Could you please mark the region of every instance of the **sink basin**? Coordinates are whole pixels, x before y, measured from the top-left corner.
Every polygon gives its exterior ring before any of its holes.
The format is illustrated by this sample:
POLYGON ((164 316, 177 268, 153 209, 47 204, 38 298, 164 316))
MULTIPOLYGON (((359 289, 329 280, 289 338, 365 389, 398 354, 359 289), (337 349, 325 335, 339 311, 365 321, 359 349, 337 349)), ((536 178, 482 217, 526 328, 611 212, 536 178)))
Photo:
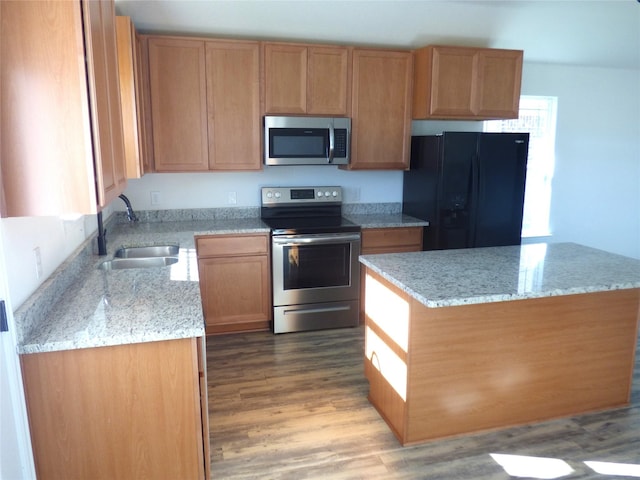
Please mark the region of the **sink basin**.
POLYGON ((170 257, 178 255, 179 251, 179 245, 156 245, 154 246, 147 246, 125 247, 119 248, 114 255, 115 258, 138 258, 161 257, 170 257))
POLYGON ((157 256, 153 257, 142 257, 120 258, 115 258, 104 262, 99 265, 98 268, 104 270, 112 270, 127 269, 142 268, 161 267, 171 265, 177 263, 179 259, 177 256, 157 256))

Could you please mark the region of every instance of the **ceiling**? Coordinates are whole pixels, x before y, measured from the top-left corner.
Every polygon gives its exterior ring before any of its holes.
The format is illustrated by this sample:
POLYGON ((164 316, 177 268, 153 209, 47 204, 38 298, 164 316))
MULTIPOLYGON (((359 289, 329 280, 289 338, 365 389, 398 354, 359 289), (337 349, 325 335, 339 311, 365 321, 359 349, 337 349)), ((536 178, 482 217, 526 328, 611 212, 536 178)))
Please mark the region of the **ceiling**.
POLYGON ((603 67, 640 69, 640 0, 329 0, 115 0, 117 14, 131 16, 138 31, 185 34, 199 34, 223 37, 335 43, 365 46, 380 46, 412 48, 430 44, 448 44, 523 49, 525 61, 603 67))

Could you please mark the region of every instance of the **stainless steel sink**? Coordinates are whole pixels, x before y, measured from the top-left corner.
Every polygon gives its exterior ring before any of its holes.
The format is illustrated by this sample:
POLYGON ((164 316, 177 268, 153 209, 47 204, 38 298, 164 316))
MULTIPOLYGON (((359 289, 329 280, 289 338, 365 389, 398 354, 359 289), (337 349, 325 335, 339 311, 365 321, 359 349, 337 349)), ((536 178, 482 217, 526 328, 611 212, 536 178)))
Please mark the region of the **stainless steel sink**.
POLYGON ((156 245, 125 247, 118 248, 115 253, 113 258, 100 264, 98 268, 104 270, 108 270, 131 269, 161 267, 178 263, 179 245, 170 244, 164 245, 156 245))
POLYGON ((142 268, 161 267, 171 265, 177 263, 179 259, 177 256, 157 256, 153 257, 145 257, 123 258, 114 258, 104 262, 99 265, 98 268, 104 270, 112 270, 127 269, 142 268))
POLYGON ((113 256, 116 258, 138 258, 161 257, 168 257, 177 256, 179 252, 179 245, 154 245, 152 246, 146 246, 124 247, 118 249, 113 256))

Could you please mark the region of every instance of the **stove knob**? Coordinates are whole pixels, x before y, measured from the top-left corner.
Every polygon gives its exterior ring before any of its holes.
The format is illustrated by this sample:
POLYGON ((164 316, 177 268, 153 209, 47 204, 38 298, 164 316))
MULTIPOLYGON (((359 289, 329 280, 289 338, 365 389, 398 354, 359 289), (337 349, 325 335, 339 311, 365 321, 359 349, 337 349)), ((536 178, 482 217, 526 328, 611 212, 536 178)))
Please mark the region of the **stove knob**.
POLYGON ((317 197, 321 198, 323 196, 323 192, 322 191, 318 191, 317 193, 317 197))
POLYGON ((324 194, 327 198, 331 196, 331 193, 328 191, 327 190, 324 194))
POLYGON ((333 197, 337 197, 338 196, 338 192, 337 191, 333 191, 332 194, 333 197))
POLYGON ((281 193, 279 192, 275 192, 275 198, 279 199, 281 197, 281 193))
POLYGON ((270 191, 269 191, 266 193, 266 197, 270 199, 273 197, 273 193, 270 191))

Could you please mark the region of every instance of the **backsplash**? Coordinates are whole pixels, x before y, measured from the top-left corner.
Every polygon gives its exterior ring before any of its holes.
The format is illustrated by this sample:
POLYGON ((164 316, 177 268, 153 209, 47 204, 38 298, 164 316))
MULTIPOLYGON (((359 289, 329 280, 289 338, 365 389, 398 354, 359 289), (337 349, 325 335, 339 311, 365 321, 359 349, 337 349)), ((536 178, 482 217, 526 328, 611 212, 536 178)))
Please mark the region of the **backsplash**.
MULTIPOLYGON (((140 222, 152 223, 163 222, 188 221, 199 220, 227 220, 232 219, 255 218, 260 217, 260 207, 233 207, 231 208, 180 209, 160 210, 144 210, 135 212, 140 222)), ((342 207, 343 214, 357 215, 376 214, 393 214, 400 213, 403 205, 399 202, 392 202, 390 203, 365 203, 343 204, 342 207)), ((118 223, 127 223, 128 221, 125 211, 115 212, 115 221, 118 223)))

